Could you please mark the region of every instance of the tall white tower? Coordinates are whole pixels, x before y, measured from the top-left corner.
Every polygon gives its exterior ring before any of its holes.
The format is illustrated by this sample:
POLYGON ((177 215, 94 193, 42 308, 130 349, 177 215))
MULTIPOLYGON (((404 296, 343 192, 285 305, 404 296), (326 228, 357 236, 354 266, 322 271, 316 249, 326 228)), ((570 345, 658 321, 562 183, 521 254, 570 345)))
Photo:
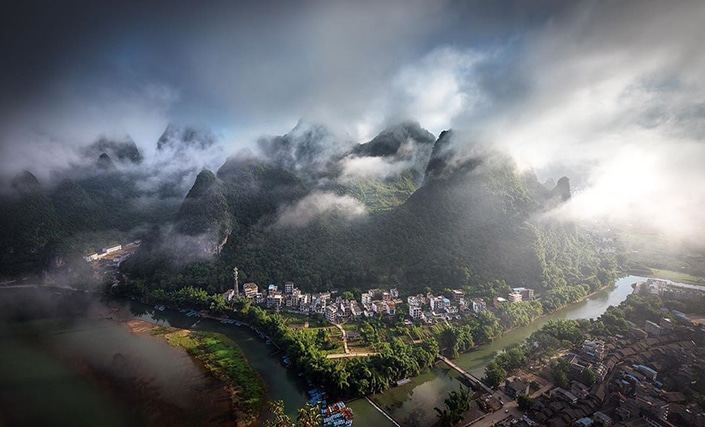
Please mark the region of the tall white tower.
POLYGON ((238 273, 238 268, 234 266, 233 271, 234 283, 235 297, 238 298, 240 297, 239 292, 238 273))

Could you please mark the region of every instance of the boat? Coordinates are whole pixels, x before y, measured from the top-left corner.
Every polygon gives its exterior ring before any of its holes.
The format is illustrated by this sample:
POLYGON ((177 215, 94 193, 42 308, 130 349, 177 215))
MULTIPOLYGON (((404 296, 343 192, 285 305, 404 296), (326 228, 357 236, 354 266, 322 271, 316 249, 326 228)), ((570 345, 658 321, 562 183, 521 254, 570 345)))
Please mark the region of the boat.
POLYGON ((329 406, 322 410, 323 422, 323 427, 351 427, 353 422, 354 416, 352 409, 348 408, 342 400, 329 406))
POLYGON ((400 380, 399 380, 396 382, 397 386, 402 386, 412 381, 411 380, 410 378, 405 378, 400 380))

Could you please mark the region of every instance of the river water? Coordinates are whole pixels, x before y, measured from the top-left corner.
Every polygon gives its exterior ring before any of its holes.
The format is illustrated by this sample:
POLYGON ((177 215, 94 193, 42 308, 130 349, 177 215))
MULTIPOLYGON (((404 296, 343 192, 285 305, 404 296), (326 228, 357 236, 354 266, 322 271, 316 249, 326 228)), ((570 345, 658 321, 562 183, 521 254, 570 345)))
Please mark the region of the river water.
MULTIPOLYGON (((429 373, 414 378, 410 384, 390 390, 372 397, 375 402, 386 410, 396 420, 405 427, 424 426, 432 425, 437 419, 433 407, 443 407, 443 400, 449 392, 458 388, 458 379, 460 375, 442 362, 429 373)), ((618 305, 633 291, 632 284, 647 279, 637 276, 628 276, 618 280, 614 285, 595 294, 583 301, 569 306, 538 319, 526 326, 515 329, 489 344, 482 346, 475 350, 461 355, 453 362, 480 378, 484 375, 484 368, 498 351, 508 346, 522 341, 552 319, 598 318, 610 305, 618 305)))
MULTIPOLYGON (((197 391, 206 387, 206 377, 202 368, 165 343, 147 336, 131 333, 120 321, 139 319, 181 328, 222 332, 237 342, 253 367, 260 373, 268 385, 268 398, 284 400, 287 413, 293 415, 307 400, 305 380, 294 372, 283 367, 275 350, 245 326, 225 325, 210 319, 198 320, 170 310, 156 311, 153 307, 129 300, 102 301, 77 295, 56 297, 63 304, 77 304, 70 315, 55 308, 57 301, 48 304, 39 315, 32 304, 42 304, 35 295, 52 293, 46 290, 24 291, 29 297, 24 300, 22 314, 0 316, 0 349, 0 407, 22 403, 4 417, 7 425, 56 424, 56 419, 69 419, 72 425, 134 425, 151 420, 125 410, 124 403, 116 403, 114 396, 106 392, 100 383, 86 380, 85 372, 76 369, 76 363, 67 364, 65 355, 75 353, 107 370, 117 368, 130 372, 129 379, 144 377, 148 379, 142 388, 148 392, 159 393, 161 408, 175 408, 181 412, 193 409, 190 403, 197 391)), ((416 377, 408 384, 371 397, 405 427, 432 425, 436 419, 433 408, 442 406, 442 401, 450 390, 457 389, 459 375, 443 363, 416 377)), ((592 296, 585 301, 565 308, 509 333, 492 343, 460 356, 455 362, 478 376, 482 376, 484 367, 497 351, 508 345, 521 341, 552 318, 597 318, 608 306, 620 304, 632 290, 631 284, 644 278, 629 276, 616 281, 615 286, 592 296)), ((363 398, 349 403, 356 415, 356 426, 389 426, 393 425, 363 398)), ((13 290, 2 290, 2 301, 10 301, 7 295, 18 294, 13 290)), ((0 426, 4 419, 0 410, 0 426)))

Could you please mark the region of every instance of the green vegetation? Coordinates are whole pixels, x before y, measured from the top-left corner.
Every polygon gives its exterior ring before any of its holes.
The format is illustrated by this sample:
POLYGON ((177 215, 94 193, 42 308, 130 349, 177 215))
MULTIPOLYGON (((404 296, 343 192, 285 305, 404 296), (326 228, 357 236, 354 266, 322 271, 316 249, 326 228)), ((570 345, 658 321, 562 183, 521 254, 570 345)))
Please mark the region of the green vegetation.
POLYGON ((320 408, 306 403, 304 407, 298 409, 296 423, 292 422, 289 416, 284 413, 284 402, 280 400, 276 400, 269 403, 269 417, 265 422, 265 427, 317 427, 321 425, 322 419, 320 408))
POLYGON ((360 178, 341 186, 336 190, 342 194, 348 194, 362 202, 372 212, 379 212, 391 209, 404 203, 419 187, 418 183, 419 179, 413 171, 409 170, 394 178, 381 181, 368 178, 360 178))
POLYGON ((660 269, 650 269, 649 274, 645 274, 645 276, 650 277, 654 277, 662 279, 670 280, 675 282, 692 284, 701 285, 705 284, 705 279, 702 277, 697 277, 689 273, 668 270, 660 269))
POLYGON ((275 341, 286 353, 298 369, 304 372, 317 384, 321 384, 331 396, 352 397, 380 392, 391 386, 394 382, 402 378, 415 376, 432 365, 438 353, 438 346, 436 340, 430 340, 417 344, 407 344, 397 337, 388 342, 380 342, 375 345, 376 354, 368 357, 359 357, 347 359, 328 359, 318 344, 319 333, 308 329, 290 329, 280 315, 267 312, 258 307, 239 303, 236 315, 257 327, 275 341))
POLYGON ((470 406, 472 394, 469 389, 464 387, 461 385, 458 391, 451 391, 448 396, 444 401, 445 408, 441 409, 436 407, 434 409, 437 413, 441 427, 451 427, 459 422, 463 420, 464 413, 470 409, 470 406))
POLYGON ((525 394, 522 393, 517 396, 517 402, 519 410, 524 411, 526 411, 530 409, 533 402, 533 401, 530 397, 525 394))
POLYGON ((617 241, 623 254, 626 258, 626 268, 633 274, 644 276, 657 277, 685 283, 700 284, 705 284, 705 248, 700 244, 689 244, 681 242, 675 242, 664 235, 638 226, 634 226, 617 231, 617 241))
POLYGON ((498 387, 504 382, 507 377, 507 373, 505 369, 500 366, 497 362, 493 360, 486 365, 485 370, 485 374, 482 381, 490 387, 498 387))
MULTIPOLYGON (((486 297, 505 294, 511 285, 531 287, 544 294, 543 311, 550 311, 581 298, 600 287, 613 282, 618 268, 617 258, 608 251, 598 251, 602 239, 573 224, 536 219, 552 201, 552 195, 539 184, 534 176, 518 173, 512 162, 496 154, 474 159, 417 189, 404 203, 391 209, 382 209, 356 220, 330 211, 295 226, 283 226, 277 222, 281 206, 291 206, 313 191, 302 178, 290 171, 256 159, 229 159, 216 174, 201 172, 178 216, 179 229, 188 234, 213 231, 219 244, 225 232, 231 229, 231 234, 218 256, 212 262, 194 261, 210 280, 201 285, 189 280, 191 266, 179 264, 183 258, 144 246, 135 260, 128 260, 122 269, 134 280, 142 280, 148 287, 175 288, 185 286, 210 287, 209 294, 230 287, 229 267, 236 264, 242 272, 241 280, 262 283, 279 283, 290 280, 309 290, 355 290, 362 283, 401 287, 407 294, 423 292, 428 285, 435 291, 447 288, 465 288, 468 294, 486 297)), ((509 327, 524 324, 542 313, 538 305, 529 305, 505 314, 509 327)), ((166 240, 156 232, 150 239, 152 247, 160 248, 166 240)), ((415 177, 403 175, 398 178, 411 191, 415 177)), ((393 205, 399 204, 393 197, 379 196, 393 205)), ((350 194, 348 187, 339 187, 338 194, 350 194)))
POLYGON ((266 388, 264 383, 260 376, 248 363, 245 357, 235 343, 221 334, 208 332, 180 331, 169 333, 165 335, 168 342, 175 346, 180 346, 186 349, 188 353, 198 360, 219 379, 227 384, 233 391, 233 399, 237 414, 241 414, 246 424, 252 423, 258 416, 264 404, 266 388))

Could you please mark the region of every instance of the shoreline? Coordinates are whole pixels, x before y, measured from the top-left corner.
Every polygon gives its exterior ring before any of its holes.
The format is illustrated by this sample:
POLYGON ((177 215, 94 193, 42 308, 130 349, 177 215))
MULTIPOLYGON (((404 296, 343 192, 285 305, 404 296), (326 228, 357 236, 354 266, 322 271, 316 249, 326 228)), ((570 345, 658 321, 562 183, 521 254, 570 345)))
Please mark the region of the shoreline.
MULTIPOLYGON (((182 351, 205 371, 212 381, 217 382, 227 393, 230 401, 228 422, 221 425, 235 425, 239 427, 244 427, 255 425, 259 420, 265 408, 264 402, 256 413, 252 413, 243 403, 240 396, 243 394, 242 385, 237 382, 237 378, 230 377, 223 370, 223 366, 219 366, 216 360, 209 359, 209 353, 205 351, 201 353, 199 345, 193 345, 194 340, 199 341, 193 330, 176 328, 171 326, 158 325, 141 319, 133 319, 125 322, 133 334, 148 334, 153 337, 158 338, 167 343, 172 347, 182 351)), ((236 344, 223 335, 224 342, 236 349, 248 368, 252 369, 250 363, 236 344)), ((264 384, 262 379, 256 373, 259 383, 264 384)), ((261 397, 266 400, 266 386, 264 392, 261 397)))

